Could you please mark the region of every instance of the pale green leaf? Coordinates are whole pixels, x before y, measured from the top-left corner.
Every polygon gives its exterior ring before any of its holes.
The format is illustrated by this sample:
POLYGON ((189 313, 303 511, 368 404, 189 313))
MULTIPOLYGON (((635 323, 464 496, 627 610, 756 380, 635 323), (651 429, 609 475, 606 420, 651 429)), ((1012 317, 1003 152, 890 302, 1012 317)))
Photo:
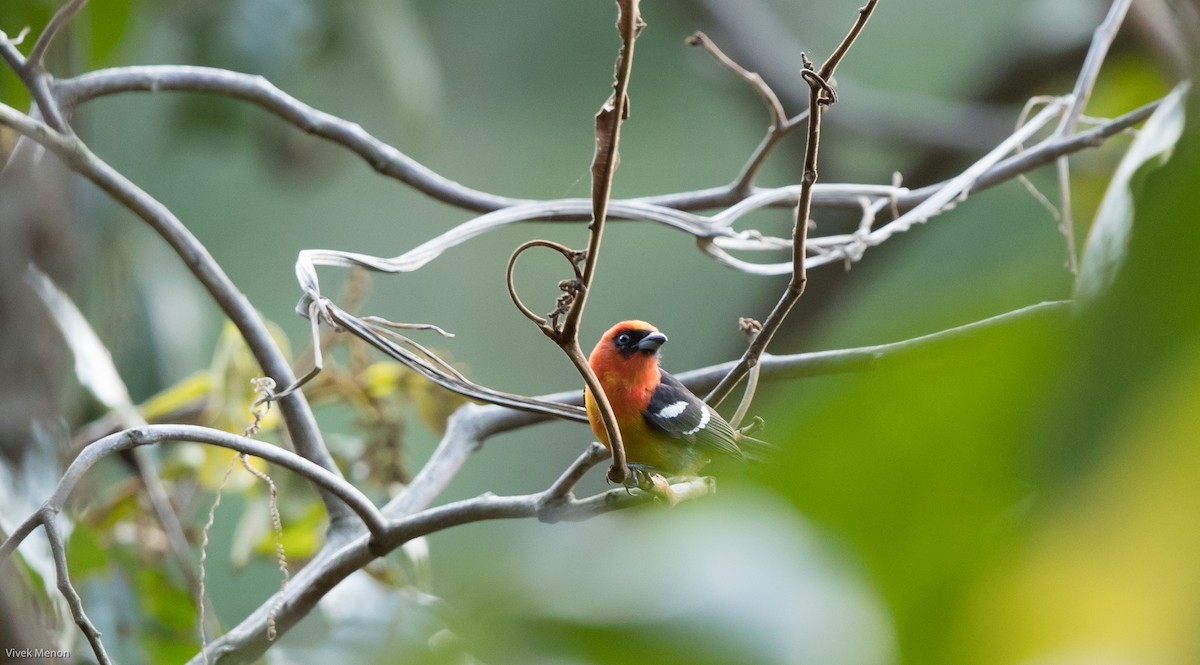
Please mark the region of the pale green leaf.
POLYGON ((1188 84, 1184 81, 1167 96, 1141 129, 1120 163, 1103 197, 1085 244, 1074 296, 1084 302, 1091 300, 1105 292, 1116 276, 1124 262, 1134 221, 1134 201, 1137 175, 1166 162, 1182 133, 1184 125, 1184 105, 1188 84))

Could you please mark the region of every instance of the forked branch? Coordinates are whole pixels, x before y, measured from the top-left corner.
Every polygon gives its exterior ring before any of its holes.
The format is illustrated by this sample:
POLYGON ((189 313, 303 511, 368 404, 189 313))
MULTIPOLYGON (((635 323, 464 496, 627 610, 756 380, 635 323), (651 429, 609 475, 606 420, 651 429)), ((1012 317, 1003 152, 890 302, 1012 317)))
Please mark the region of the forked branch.
POLYGON ((807 126, 807 138, 800 191, 793 230, 791 278, 775 307, 771 311, 740 360, 734 368, 707 396, 706 401, 718 405, 758 361, 774 335, 803 293, 807 280, 806 264, 808 229, 812 209, 813 187, 818 177, 817 163, 822 115, 826 107, 836 102, 836 94, 829 82, 836 68, 868 21, 878 0, 870 0, 859 11, 858 18, 840 44, 818 70, 814 71, 812 63, 804 56, 802 75, 810 90, 807 126))

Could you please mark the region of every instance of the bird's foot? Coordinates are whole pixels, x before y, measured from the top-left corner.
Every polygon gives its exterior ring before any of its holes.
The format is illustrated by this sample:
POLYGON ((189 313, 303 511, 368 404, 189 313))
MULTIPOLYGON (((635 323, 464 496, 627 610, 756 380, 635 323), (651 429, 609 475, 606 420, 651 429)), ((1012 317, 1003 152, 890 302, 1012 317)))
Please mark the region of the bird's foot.
POLYGON ((679 500, 672 489, 670 482, 656 467, 639 464, 628 464, 631 474, 625 485, 627 490, 636 488, 648 493, 662 500, 671 506, 677 504, 679 500))
POLYGON ((656 475, 658 471, 655 467, 636 463, 628 463, 627 466, 630 472, 624 483, 624 487, 628 490, 635 488, 647 490, 651 482, 650 480, 651 476, 656 475))

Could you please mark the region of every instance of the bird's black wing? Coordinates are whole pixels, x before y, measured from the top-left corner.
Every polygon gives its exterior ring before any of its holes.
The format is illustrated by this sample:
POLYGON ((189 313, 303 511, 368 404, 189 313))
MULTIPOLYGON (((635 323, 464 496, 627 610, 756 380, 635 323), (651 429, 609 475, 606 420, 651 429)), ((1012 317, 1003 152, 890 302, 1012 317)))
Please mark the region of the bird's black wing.
POLYGON ((708 451, 742 458, 743 453, 736 443, 736 436, 731 426, 714 410, 698 398, 673 376, 663 370, 660 382, 652 396, 644 416, 650 428, 708 451))

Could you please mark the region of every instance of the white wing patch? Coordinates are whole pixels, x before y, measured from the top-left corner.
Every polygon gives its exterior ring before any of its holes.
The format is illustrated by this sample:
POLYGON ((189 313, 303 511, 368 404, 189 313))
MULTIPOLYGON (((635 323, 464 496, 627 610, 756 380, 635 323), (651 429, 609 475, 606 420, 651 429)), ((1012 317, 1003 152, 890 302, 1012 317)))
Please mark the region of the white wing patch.
POLYGON ((698 425, 694 428, 685 432, 684 435, 693 435, 706 427, 711 417, 711 410, 709 407, 705 406, 702 411, 701 417, 698 425))
MULTIPOLYGON (((677 417, 685 411, 688 405, 686 401, 681 400, 668 405, 662 408, 656 415, 658 418, 669 419, 677 417)), ((707 413, 705 419, 707 421, 707 413)))

